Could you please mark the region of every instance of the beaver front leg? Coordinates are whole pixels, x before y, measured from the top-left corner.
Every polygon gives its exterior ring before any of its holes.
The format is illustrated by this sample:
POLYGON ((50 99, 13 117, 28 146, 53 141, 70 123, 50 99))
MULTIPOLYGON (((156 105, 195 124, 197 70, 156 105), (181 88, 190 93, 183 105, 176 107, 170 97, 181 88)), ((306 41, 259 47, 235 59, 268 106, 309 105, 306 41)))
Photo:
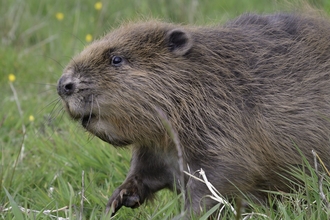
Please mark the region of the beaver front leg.
POLYGON ((123 184, 118 187, 114 192, 107 203, 106 212, 113 215, 123 206, 134 208, 138 207, 146 200, 152 198, 154 193, 164 188, 173 189, 175 176, 178 170, 177 159, 176 155, 173 153, 158 151, 153 149, 140 147, 141 148, 134 149, 132 157, 130 170, 123 184))

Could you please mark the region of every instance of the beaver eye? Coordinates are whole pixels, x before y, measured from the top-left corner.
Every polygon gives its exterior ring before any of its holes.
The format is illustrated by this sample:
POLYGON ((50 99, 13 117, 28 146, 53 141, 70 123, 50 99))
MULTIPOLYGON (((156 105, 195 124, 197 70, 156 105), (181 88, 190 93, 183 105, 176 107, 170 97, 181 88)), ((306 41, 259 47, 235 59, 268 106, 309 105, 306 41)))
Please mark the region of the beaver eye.
POLYGON ((123 58, 119 56, 113 56, 112 58, 111 65, 116 66, 117 67, 121 65, 123 61, 123 58))

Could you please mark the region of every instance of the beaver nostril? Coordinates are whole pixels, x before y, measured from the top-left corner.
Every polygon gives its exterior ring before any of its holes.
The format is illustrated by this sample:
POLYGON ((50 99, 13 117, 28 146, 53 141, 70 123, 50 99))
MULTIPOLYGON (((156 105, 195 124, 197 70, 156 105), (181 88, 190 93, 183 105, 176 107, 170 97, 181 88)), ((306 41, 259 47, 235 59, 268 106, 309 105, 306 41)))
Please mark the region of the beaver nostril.
POLYGON ((72 82, 68 82, 68 83, 63 85, 62 88, 63 92, 62 90, 62 94, 66 95, 70 95, 73 94, 73 93, 75 89, 75 84, 72 82))
POLYGON ((65 85, 64 84, 64 89, 66 93, 71 92, 74 90, 74 84, 73 83, 69 83, 65 85))
POLYGON ((58 94, 61 96, 68 96, 73 94, 75 90, 75 84, 72 80, 71 78, 63 77, 59 80, 58 85, 58 94))

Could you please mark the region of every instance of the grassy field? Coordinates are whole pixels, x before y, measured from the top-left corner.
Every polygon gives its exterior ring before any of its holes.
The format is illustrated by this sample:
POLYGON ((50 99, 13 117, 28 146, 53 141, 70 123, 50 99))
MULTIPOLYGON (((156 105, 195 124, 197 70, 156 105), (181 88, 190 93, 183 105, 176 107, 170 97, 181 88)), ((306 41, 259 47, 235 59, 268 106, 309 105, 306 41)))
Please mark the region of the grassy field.
MULTIPOLYGON (((14 0, 10 1, 0 1, 0 109, 0 219, 104 219, 103 212, 108 198, 114 189, 122 183, 129 167, 130 153, 127 149, 118 150, 99 140, 88 135, 81 127, 69 120, 64 113, 56 91, 56 83, 64 67, 75 53, 80 51, 92 40, 101 36, 124 21, 148 17, 154 17, 169 21, 192 24, 209 24, 223 22, 244 12, 261 12, 265 13, 280 10, 287 10, 288 2, 283 6, 283 1, 261 0, 158 0, 139 0, 123 1, 115 0, 99 2, 95 1, 79 0, 68 1, 64 0, 47 1, 29 0, 14 0)), ((270 204, 276 206, 276 210, 250 203, 251 209, 247 213, 254 213, 251 219, 330 219, 330 212, 328 206, 330 182, 328 174, 321 183, 312 163, 309 167, 313 177, 306 176, 298 170, 294 174, 305 182, 297 194, 280 194, 277 200, 270 199, 270 204), (319 184, 323 184, 323 190, 326 198, 322 199, 319 193, 319 184)), ((165 190, 159 192, 155 202, 146 204, 135 210, 123 208, 114 219, 172 219, 180 213, 180 196, 165 190)), ((313 0, 313 4, 330 13, 330 0, 313 0)), ((236 219, 231 211, 226 210, 224 219, 236 219)), ((319 165, 319 171, 323 166, 319 165)))

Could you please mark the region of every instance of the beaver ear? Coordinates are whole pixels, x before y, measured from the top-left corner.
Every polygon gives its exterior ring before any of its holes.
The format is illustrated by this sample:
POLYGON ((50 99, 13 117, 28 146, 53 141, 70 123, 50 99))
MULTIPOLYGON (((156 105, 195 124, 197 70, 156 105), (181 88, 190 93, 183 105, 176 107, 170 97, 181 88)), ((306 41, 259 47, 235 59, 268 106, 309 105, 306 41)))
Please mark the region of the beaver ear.
POLYGON ((167 34, 167 38, 169 50, 175 54, 180 56, 184 55, 191 49, 192 45, 192 39, 189 33, 181 29, 176 29, 169 31, 167 34))

